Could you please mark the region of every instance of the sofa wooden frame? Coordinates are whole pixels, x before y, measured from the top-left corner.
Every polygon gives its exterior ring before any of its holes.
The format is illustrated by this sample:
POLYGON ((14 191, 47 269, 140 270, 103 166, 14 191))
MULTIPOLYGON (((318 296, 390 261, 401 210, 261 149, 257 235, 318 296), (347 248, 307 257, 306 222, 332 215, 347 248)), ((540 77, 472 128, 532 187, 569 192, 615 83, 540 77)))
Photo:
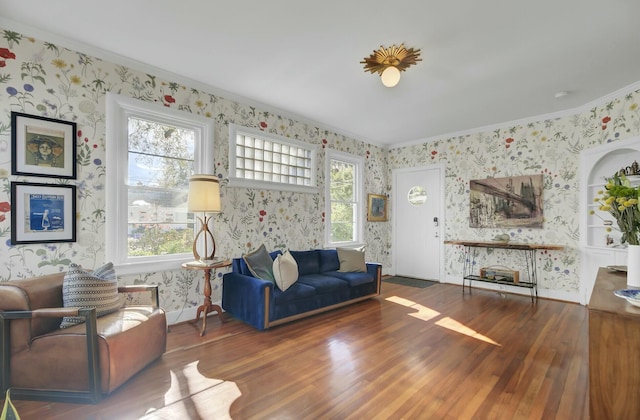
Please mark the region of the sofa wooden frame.
MULTIPOLYGON (((102 399, 101 384, 101 374, 99 366, 97 317, 95 308, 70 308, 44 308, 31 311, 0 311, 0 337, 2 337, 2 344, 0 348, 0 357, 2 372, 0 379, 3 395, 10 388, 12 398, 21 399, 96 404, 102 399), (88 374, 89 385, 87 391, 21 388, 10 387, 11 382, 10 362, 11 354, 10 331, 10 321, 16 319, 29 319, 41 317, 61 318, 66 316, 85 317, 87 352, 88 374)), ((118 287, 118 293, 151 292, 152 306, 159 307, 158 285, 129 285, 118 287)))
POLYGON ((381 291, 382 271, 381 264, 377 267, 375 279, 376 285, 376 290, 374 293, 323 307, 283 318, 273 321, 269 321, 271 295, 270 297, 270 289, 266 287, 264 297, 265 313, 263 323, 265 330, 275 326, 283 324, 308 317, 342 307, 346 306, 375 297, 380 295, 381 291))

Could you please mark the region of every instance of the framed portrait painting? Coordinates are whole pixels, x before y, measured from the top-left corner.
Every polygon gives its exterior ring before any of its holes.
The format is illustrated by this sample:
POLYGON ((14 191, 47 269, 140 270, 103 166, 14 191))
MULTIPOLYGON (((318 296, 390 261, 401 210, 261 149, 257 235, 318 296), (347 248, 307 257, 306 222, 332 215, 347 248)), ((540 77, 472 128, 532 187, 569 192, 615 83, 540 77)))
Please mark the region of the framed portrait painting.
POLYGON ((76 123, 38 116, 12 112, 11 116, 12 136, 12 175, 22 175, 76 179, 76 123))
POLYGON ((11 234, 11 244, 25 244, 63 242, 76 242, 76 185, 44 184, 20 182, 11 182, 11 200, 12 204, 11 223, 12 227, 11 234))
POLYGON ((387 198, 385 195, 373 194, 368 194, 368 205, 367 220, 369 221, 378 222, 387 221, 387 198))

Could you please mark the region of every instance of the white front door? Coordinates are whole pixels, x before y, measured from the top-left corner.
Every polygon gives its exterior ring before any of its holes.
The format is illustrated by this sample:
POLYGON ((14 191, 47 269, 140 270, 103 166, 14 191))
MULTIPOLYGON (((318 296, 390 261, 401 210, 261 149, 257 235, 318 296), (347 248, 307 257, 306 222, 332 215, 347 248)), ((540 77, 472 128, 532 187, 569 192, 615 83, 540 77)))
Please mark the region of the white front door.
POLYGON ((443 193, 444 166, 440 165, 431 165, 426 167, 393 170, 393 177, 393 249, 394 270, 397 275, 430 280, 441 281, 441 259, 443 255, 442 228, 444 214, 443 193))

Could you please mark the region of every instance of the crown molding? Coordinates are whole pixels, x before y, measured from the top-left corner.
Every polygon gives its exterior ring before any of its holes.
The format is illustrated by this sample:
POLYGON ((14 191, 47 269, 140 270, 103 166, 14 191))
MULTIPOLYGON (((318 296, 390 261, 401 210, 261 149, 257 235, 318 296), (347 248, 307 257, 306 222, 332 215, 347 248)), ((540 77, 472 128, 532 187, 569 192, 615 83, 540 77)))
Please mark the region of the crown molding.
POLYGON ((581 113, 615 99, 623 95, 640 89, 640 81, 634 83, 599 98, 577 107, 546 114, 492 124, 455 132, 446 133, 396 144, 377 142, 362 136, 320 122, 308 117, 239 95, 229 91, 216 87, 110 51, 21 23, 0 16, 0 26, 40 40, 48 42, 104 60, 142 72, 156 75, 161 78, 177 82, 223 98, 263 109, 286 118, 290 118, 304 124, 315 126, 358 141, 388 150, 423 144, 439 140, 456 137, 460 137, 498 129, 503 127, 561 118, 581 113))
POLYGON ((448 133, 387 146, 389 150, 428 143, 433 141, 457 137, 461 137, 488 131, 493 131, 506 126, 523 125, 535 122, 557 119, 574 115, 588 111, 593 108, 632 92, 640 90, 640 80, 599 98, 577 107, 540 115, 478 127, 461 131, 448 133))
POLYGON ((194 88, 219 97, 238 102, 244 105, 254 106, 279 116, 292 119, 300 123, 309 125, 333 132, 339 135, 386 149, 386 145, 382 143, 373 141, 363 136, 346 131, 284 109, 279 108, 199 81, 119 54, 105 49, 62 36, 18 22, 0 16, 0 27, 17 32, 23 35, 54 44, 116 64, 125 66, 144 73, 153 74, 161 78, 182 84, 189 87, 194 88))

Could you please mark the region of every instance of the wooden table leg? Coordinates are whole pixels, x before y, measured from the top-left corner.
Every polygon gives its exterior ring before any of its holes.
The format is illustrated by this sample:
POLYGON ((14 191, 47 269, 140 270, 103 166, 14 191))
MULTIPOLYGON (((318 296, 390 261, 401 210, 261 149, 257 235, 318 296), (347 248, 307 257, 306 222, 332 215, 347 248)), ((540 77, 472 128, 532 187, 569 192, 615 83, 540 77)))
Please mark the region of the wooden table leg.
POLYGON ((197 323, 200 317, 201 313, 203 313, 203 317, 202 328, 200 334, 202 337, 205 333, 206 327, 207 315, 211 312, 217 312, 223 323, 226 321, 220 306, 215 304, 212 304, 211 297, 210 269, 204 269, 204 278, 204 303, 197 308, 197 312, 195 322, 193 323, 197 323))

